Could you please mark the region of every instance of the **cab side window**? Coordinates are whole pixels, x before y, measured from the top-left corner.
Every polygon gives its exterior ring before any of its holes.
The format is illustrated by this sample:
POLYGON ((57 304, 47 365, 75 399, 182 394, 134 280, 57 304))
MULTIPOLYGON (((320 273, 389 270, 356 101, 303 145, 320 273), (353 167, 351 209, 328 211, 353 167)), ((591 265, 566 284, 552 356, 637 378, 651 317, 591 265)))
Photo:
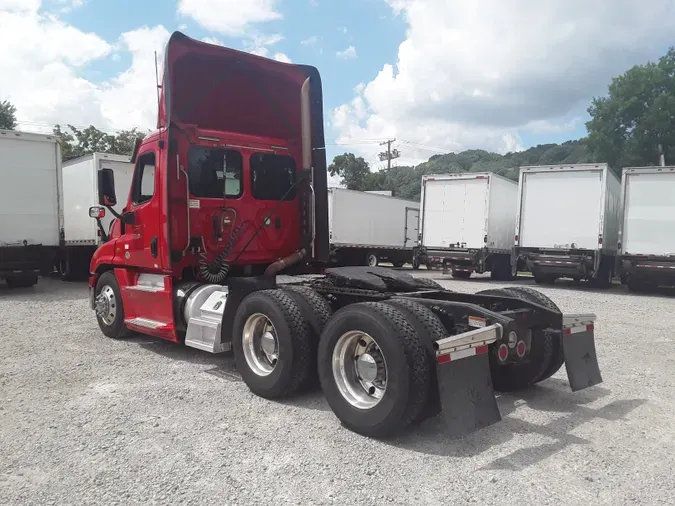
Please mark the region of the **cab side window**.
POLYGON ((155 189, 155 154, 153 152, 143 154, 138 157, 137 166, 134 177, 132 200, 134 205, 140 205, 152 199, 155 189))

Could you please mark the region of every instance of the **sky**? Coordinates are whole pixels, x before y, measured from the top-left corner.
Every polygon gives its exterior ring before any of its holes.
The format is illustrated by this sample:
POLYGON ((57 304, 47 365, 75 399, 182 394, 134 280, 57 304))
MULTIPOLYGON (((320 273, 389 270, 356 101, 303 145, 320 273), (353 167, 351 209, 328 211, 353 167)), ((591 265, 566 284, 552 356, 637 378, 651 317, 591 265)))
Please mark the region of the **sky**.
POLYGON ((400 165, 417 164, 436 154, 467 149, 484 149, 500 153, 524 149, 537 144, 575 139, 586 135, 587 109, 593 97, 605 95, 612 78, 634 65, 656 60, 667 51, 675 25, 675 0, 507 0, 143 0, 0 0, 0 99, 16 104, 20 130, 50 131, 54 124, 96 127, 108 132, 135 127, 147 129, 155 126, 157 107, 154 59, 156 50, 161 64, 167 38, 176 29, 193 38, 246 51, 282 61, 314 65, 322 75, 328 160, 341 152, 355 152, 377 168, 383 165, 377 158, 381 142, 392 138, 402 156, 393 163, 400 165))

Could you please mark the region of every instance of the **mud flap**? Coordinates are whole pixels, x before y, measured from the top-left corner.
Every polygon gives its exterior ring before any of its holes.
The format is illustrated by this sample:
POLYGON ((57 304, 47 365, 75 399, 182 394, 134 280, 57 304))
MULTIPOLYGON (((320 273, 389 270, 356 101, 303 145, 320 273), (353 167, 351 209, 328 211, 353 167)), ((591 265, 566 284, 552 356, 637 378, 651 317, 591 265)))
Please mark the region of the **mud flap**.
POLYGON ((502 325, 496 324, 491 326, 436 341, 437 374, 442 412, 442 416, 450 436, 457 437, 465 435, 500 421, 501 417, 496 400, 491 379, 488 356, 488 346, 501 337, 502 325))
POLYGON ((563 319, 562 339, 565 363, 571 390, 575 392, 592 386, 602 382, 595 346, 594 335, 594 322, 597 317, 593 314, 564 314, 563 319))

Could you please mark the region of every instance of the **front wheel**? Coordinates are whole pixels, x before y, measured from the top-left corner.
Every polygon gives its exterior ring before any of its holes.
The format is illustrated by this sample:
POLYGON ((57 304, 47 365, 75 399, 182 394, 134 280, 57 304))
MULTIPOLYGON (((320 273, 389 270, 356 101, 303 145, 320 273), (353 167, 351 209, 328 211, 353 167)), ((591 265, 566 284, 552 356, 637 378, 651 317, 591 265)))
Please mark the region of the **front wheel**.
POLYGON ((115 339, 119 339, 127 336, 129 332, 124 323, 124 310, 118 282, 113 271, 106 271, 98 279, 95 290, 95 310, 98 323, 103 334, 108 337, 115 339))
POLYGON ((387 304, 376 302, 366 302, 348 305, 337 312, 325 328, 319 344, 318 359, 319 378, 326 400, 334 413, 345 427, 359 434, 371 437, 384 437, 393 436, 423 417, 422 413, 427 403, 430 384, 430 370, 432 364, 416 330, 400 310, 387 304))

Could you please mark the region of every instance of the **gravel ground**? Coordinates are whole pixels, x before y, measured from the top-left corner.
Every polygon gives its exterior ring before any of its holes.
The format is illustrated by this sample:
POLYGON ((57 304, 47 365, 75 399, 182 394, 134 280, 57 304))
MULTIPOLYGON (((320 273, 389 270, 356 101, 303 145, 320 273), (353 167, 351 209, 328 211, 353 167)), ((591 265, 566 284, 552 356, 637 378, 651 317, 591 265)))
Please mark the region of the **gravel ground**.
MULTIPOLYGON (((393 441, 382 442, 361 437, 341 427, 318 391, 288 402, 271 402, 254 397, 239 379, 229 357, 222 358, 145 337, 116 341, 103 337, 87 304, 87 286, 43 279, 36 288, 11 291, 0 287, 0 505, 58 504, 340 504, 493 504, 572 505, 675 504, 672 470, 675 459, 675 362, 674 345, 675 303, 674 295, 636 296, 617 286, 605 293, 567 285, 542 289, 566 312, 592 311, 598 315, 596 338, 604 384, 573 394, 569 391, 564 370, 526 393, 498 397, 503 421, 459 441, 446 437, 437 418, 393 441)), ((470 292, 496 286, 488 280, 457 281, 421 271, 455 290, 470 292)), ((511 284, 533 284, 525 278, 511 284)))

